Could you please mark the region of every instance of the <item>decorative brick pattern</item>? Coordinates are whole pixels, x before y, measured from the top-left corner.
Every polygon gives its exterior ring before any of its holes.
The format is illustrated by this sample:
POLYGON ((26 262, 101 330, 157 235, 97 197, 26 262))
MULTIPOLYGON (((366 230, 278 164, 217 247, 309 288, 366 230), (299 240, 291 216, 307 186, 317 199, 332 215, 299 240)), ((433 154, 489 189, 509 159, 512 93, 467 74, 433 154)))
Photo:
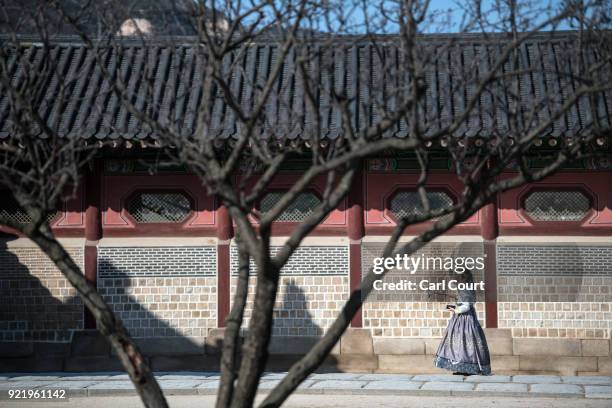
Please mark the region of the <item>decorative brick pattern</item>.
MULTIPOLYGON (((83 328, 83 305, 75 290, 43 252, 34 247, 23 247, 7 248, 3 246, 0 250, 0 341, 29 341, 66 342, 71 340, 72 332, 83 328)), ((70 247, 66 248, 77 265, 83 266, 83 248, 70 247)))
MULTIPOLYGON (((348 246, 302 246, 297 249, 280 272, 284 275, 348 275, 349 268, 348 264, 349 260, 348 250, 348 246)), ((232 246, 230 250, 231 270, 233 275, 238 274, 238 252, 236 247, 232 246)), ((278 246, 272 246, 270 250, 272 257, 282 248, 278 246)), ((252 259, 251 261, 250 268, 251 274, 256 273, 256 268, 252 259)))
POLYGON ((498 275, 558 275, 562 274, 577 275, 612 275, 612 246, 579 246, 575 245, 549 246, 531 244, 527 245, 506 245, 502 244, 497 246, 497 267, 498 275))
POLYGON ((98 291, 112 307, 113 311, 122 319, 132 336, 139 338, 148 337, 175 337, 179 336, 196 337, 203 337, 207 335, 209 329, 216 327, 217 293, 217 279, 213 277, 152 277, 146 278, 133 277, 129 278, 98 278, 98 291))
POLYGON ((565 302, 554 303, 550 302, 499 302, 498 307, 499 328, 511 328, 513 337, 548 337, 609 339, 612 331, 612 303, 578 302, 569 303, 565 302))
POLYGON ((191 276, 216 276, 216 246, 206 246, 204 247, 100 247, 98 257, 98 274, 99 278, 116 277, 137 277, 141 276, 148 277, 191 276))
MULTIPOLYGON (((342 276, 281 276, 275 305, 273 331, 273 336, 321 336, 335 319, 349 294, 349 279, 346 273, 342 276)), ((251 316, 252 304, 255 293, 256 277, 251 277, 249 281, 249 289, 243 324, 246 329, 251 316)), ((237 277, 231 277, 231 296, 233 301, 237 281, 237 277)))

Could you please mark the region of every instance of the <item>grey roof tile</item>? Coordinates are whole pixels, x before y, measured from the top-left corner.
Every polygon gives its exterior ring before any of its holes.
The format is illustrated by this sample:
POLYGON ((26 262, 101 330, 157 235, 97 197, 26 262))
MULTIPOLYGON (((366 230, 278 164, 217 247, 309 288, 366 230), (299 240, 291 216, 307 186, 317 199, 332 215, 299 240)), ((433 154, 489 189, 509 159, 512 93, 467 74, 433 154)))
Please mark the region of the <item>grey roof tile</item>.
MULTIPOLYGON (((40 46, 32 45, 20 49, 21 59, 11 52, 7 66, 15 84, 22 82, 27 69, 37 69, 50 57, 63 78, 54 73, 47 78, 43 94, 38 103, 38 111, 47 125, 62 135, 101 139, 140 139, 155 136, 150 126, 127 109, 100 68, 101 64, 117 79, 136 108, 163 125, 171 127, 180 135, 189 136, 195 132, 199 109, 206 103, 211 117, 209 136, 219 138, 237 138, 242 127, 235 113, 224 99, 224 90, 214 85, 209 97, 203 94, 202 84, 206 74, 206 58, 195 43, 185 42, 177 45, 129 43, 108 51, 92 50, 74 40, 55 43, 47 55, 40 46)), ((375 46, 370 43, 342 41, 330 45, 323 41, 310 43, 305 50, 291 49, 265 107, 265 119, 257 124, 263 138, 309 139, 316 131, 321 138, 335 139, 344 136, 345 126, 342 112, 334 96, 346 101, 353 129, 362 129, 380 122, 386 113, 399 110, 402 99, 397 93, 410 93, 412 85, 400 43, 390 36, 375 46), (307 52, 313 55, 303 66, 318 86, 308 92, 298 64, 307 52), (308 98, 309 94, 313 98, 315 110, 308 98)), ((482 137, 527 131, 548 120, 583 83, 576 38, 567 33, 562 35, 536 37, 520 46, 515 57, 506 61, 501 72, 485 89, 471 112, 454 132, 454 136, 482 137), (508 75, 518 71, 519 80, 513 82, 508 75)), ((501 55, 503 44, 474 36, 449 44, 435 37, 421 39, 426 87, 425 97, 419 104, 416 126, 421 133, 430 134, 450 123, 462 114, 477 91, 476 80, 483 77, 501 55)), ((266 41, 246 46, 227 56, 222 62, 223 74, 229 81, 229 91, 246 113, 250 114, 273 70, 280 51, 276 44, 266 41)), ((585 132, 608 130, 612 127, 612 90, 581 97, 542 134, 560 137, 577 137, 585 132)), ((0 138, 9 137, 12 127, 9 99, 4 89, 0 89, 0 138)), ((410 133, 412 117, 403 117, 399 123, 387 131, 384 136, 406 137, 410 133)), ((601 81, 612 81, 612 71, 609 60, 596 73, 601 81)), ((582 57, 588 66, 602 58, 594 51, 587 48, 582 57)))

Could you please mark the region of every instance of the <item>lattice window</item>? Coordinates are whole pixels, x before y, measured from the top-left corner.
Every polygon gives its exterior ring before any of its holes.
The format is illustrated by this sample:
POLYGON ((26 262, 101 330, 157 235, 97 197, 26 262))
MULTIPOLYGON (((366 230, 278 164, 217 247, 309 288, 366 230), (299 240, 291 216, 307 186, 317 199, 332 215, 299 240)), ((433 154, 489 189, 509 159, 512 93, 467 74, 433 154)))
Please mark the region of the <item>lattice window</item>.
MULTIPOLYGON (((415 216, 421 216, 425 214, 425 212, 419 196, 416 191, 400 191, 392 197, 390 204, 390 212, 397 218, 401 218, 415 216)), ((426 193, 429 200, 430 208, 432 210, 438 210, 450 207, 454 204, 452 197, 447 193, 443 191, 430 191, 426 193)))
POLYGON ((191 202, 185 193, 177 192, 141 192, 132 197, 128 204, 128 212, 134 219, 137 223, 181 223, 188 217, 191 212, 191 202))
POLYGON ((525 213, 532 219, 538 221, 579 221, 585 218, 591 207, 590 200, 585 194, 580 191, 560 190, 544 190, 530 192, 525 201, 525 213))
MULTIPOLYGON (((32 222, 30 215, 23 209, 19 205, 12 195, 11 195, 6 192, 0 192, 4 196, 4 200, 0 204, 0 217, 10 220, 16 223, 27 224, 32 222)), ((47 217, 47 221, 50 225, 56 220, 60 213, 56 211, 48 214, 47 217)))
MULTIPOLYGON (((321 202, 319 198, 312 192, 303 192, 297 196, 295 200, 274 220, 277 222, 301 222, 305 220, 321 202)), ((286 192, 270 192, 263 197, 260 203, 260 211, 264 214, 270 211, 286 192)))

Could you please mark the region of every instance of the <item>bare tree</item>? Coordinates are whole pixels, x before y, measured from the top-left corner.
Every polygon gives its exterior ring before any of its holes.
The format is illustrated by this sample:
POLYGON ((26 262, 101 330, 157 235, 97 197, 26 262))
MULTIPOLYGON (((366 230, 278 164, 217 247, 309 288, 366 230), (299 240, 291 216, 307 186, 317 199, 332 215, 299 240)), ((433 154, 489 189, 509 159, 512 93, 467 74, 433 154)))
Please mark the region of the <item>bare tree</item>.
POLYGON ((15 205, 11 210, 20 207, 27 213, 27 222, 20 220, 10 211, 0 212, 0 224, 10 227, 32 240, 53 262, 74 288, 97 322, 98 330, 107 338, 130 377, 146 407, 167 407, 166 400, 149 366, 125 327, 99 293, 86 279, 80 267, 56 238, 48 222, 64 201, 74 196, 83 176, 89 171, 95 154, 103 144, 88 144, 79 137, 64 134, 60 113, 81 103, 73 93, 80 76, 79 72, 64 69, 68 55, 59 53, 51 43, 58 20, 49 15, 46 2, 21 5, 10 2, 3 5, 2 31, 6 35, 1 39, 0 54, 0 89, 3 123, 2 132, 6 134, 0 145, 0 186, 8 191, 15 205), (26 46, 18 34, 23 29, 30 32, 30 37, 40 41, 38 45, 26 46))
MULTIPOLYGON (((298 0, 286 2, 177 2, 176 13, 147 13, 133 5, 111 1, 76 8, 57 1, 41 4, 31 20, 41 41, 41 62, 35 58, 37 48, 18 35, 7 36, 2 45, 2 92, 7 94, 11 124, 0 169, 9 169, 2 181, 33 218, 32 226, 11 225, 38 243, 77 288, 122 359, 147 406, 164 406, 163 395, 123 326, 112 314, 95 290, 78 277, 78 268, 53 237, 44 218, 68 187, 77 186, 82 163, 92 151, 70 136, 93 123, 99 133, 143 134, 142 142, 154 145, 172 161, 187 166, 228 209, 238 230, 239 280, 224 336, 218 407, 251 407, 266 363, 281 270, 304 239, 346 197, 365 159, 388 152, 410 152, 418 160, 420 176, 417 187, 423 212, 400 218, 382 254, 412 253, 475 213, 497 194, 549 176, 570 162, 608 153, 599 146, 609 143, 610 111, 600 106, 611 97, 611 60, 606 1, 566 2, 556 9, 527 7, 513 0, 495 2, 490 10, 475 0, 451 20, 462 35, 433 35, 446 14, 430 9, 428 1, 334 3, 298 0), (100 111, 64 128, 51 112, 64 113, 64 104, 77 103, 69 72, 57 72, 59 49, 49 27, 75 35, 89 62, 86 75, 94 73, 102 88, 100 111), (427 196, 432 145, 444 150, 454 161, 456 175, 464 187, 455 204, 441 208, 432 205, 427 196), (324 182, 322 200, 273 256, 270 250, 273 222, 315 181, 324 182), (309 166, 266 212, 256 211, 257 205, 285 164, 294 156, 308 157, 309 166), (250 260, 255 265, 256 287, 251 316, 243 345, 239 339, 247 297, 250 260), (432 225, 406 245, 397 244, 406 227, 432 220, 432 225), (48 91, 53 78, 60 78, 59 105, 40 96, 48 91), (539 151, 544 167, 531 169, 527 158, 539 151), (13 79, 14 66, 26 67, 27 81, 13 79), (554 137, 547 151, 538 148, 546 134, 554 137), (558 26, 576 28, 570 33, 556 34, 558 26)), ((330 352, 371 290, 376 276, 370 270, 357 291, 353 292, 331 327, 264 400, 262 406, 279 406, 330 352)))

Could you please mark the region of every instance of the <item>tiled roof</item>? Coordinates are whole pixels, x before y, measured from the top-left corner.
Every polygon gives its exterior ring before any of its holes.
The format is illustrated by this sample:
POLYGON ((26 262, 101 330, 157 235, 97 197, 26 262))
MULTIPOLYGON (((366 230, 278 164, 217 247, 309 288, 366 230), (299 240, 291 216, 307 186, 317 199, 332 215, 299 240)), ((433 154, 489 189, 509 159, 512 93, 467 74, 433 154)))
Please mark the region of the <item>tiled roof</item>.
MULTIPOLYGON (((454 136, 483 137, 513 134, 530 129, 548 119, 583 83, 579 68, 578 41, 571 32, 550 36, 539 35, 524 43, 479 99, 473 111, 456 131, 454 136), (506 74, 512 70, 514 60, 521 72, 519 83, 514 87, 506 74)), ((339 39, 331 44, 321 39, 309 43, 310 52, 317 51, 307 66, 311 74, 315 74, 321 89, 315 93, 322 138, 334 139, 343 136, 342 112, 330 97, 330 90, 346 99, 354 130, 380 121, 383 112, 397 109, 396 91, 405 89, 409 83, 397 37, 381 37, 378 48, 366 42, 339 39)), ((123 106, 94 60, 95 53, 74 39, 65 38, 53 45, 51 54, 59 61, 58 69, 66 80, 62 101, 58 77, 49 78, 38 111, 49 126, 65 136, 100 139, 145 139, 155 135, 123 106)), ((180 45, 164 45, 163 41, 144 45, 140 42, 124 43, 120 53, 111 50, 104 54, 104 63, 111 72, 119 72, 134 105, 166 125, 171 124, 182 135, 193 135, 198 107, 202 102, 202 81, 205 59, 196 44, 185 39, 180 45)), ((462 113, 476 89, 475 79, 482 77, 504 47, 498 36, 489 39, 476 35, 456 37, 449 47, 449 37, 433 36, 420 39, 423 54, 434 61, 425 65, 426 94, 420 107, 419 128, 425 134, 436 131, 462 113)), ((307 138, 314 132, 315 114, 304 96, 304 84, 296 64, 296 52, 292 52, 283 66, 277 85, 266 106, 265 123, 260 128, 262 137, 307 138)), ((249 112, 279 53, 278 44, 263 41, 248 46, 227 58, 227 76, 230 80, 230 88, 245 111, 249 112)), ((575 137, 585 133, 606 131, 612 128, 612 91, 582 97, 541 136, 575 137)), ((212 108, 212 124, 208 135, 218 138, 236 138, 240 125, 218 89, 212 108)), ((12 125, 6 93, 0 89, 0 138, 9 137, 12 125)), ((21 49, 35 66, 43 59, 44 49, 34 44, 21 49)), ((15 84, 23 78, 23 64, 15 63, 14 52, 8 63, 15 84)), ((600 83, 612 83, 609 59, 596 73, 600 83)), ((409 132, 407 120, 403 120, 385 136, 405 137, 409 132)), ((587 64, 600 60, 599 54, 590 49, 581 54, 587 64)))

